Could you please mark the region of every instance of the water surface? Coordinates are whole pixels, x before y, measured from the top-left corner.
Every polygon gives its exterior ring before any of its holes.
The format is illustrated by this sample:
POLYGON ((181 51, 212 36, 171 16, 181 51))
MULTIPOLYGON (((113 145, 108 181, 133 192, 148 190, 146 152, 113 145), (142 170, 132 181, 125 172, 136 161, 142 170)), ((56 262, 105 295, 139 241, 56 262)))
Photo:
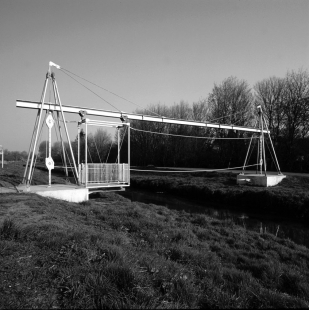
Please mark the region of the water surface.
POLYGON ((244 227, 249 230, 260 232, 262 230, 282 238, 288 238, 299 244, 304 245, 309 248, 309 227, 300 222, 292 221, 272 215, 259 214, 247 212, 233 211, 229 210, 227 205, 216 205, 215 203, 199 201, 194 201, 181 197, 179 197, 161 192, 154 192, 129 188, 126 188, 126 190, 122 192, 118 192, 118 194, 131 200, 150 204, 162 205, 170 209, 179 210, 183 210, 187 212, 201 213, 219 219, 231 219, 235 223, 244 227))

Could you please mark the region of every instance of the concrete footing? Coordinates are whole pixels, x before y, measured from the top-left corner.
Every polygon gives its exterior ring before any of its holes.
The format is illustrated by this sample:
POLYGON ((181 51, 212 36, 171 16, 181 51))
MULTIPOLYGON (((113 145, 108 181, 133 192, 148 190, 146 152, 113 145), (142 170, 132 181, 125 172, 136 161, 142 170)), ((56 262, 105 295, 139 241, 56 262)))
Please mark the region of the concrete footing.
POLYGON ((280 183, 286 176, 284 175, 273 175, 257 174, 241 174, 237 175, 237 184, 248 184, 256 186, 267 187, 274 186, 280 183))
POLYGON ((71 202, 76 202, 78 203, 83 201, 87 201, 89 198, 89 189, 87 188, 80 187, 76 185, 56 184, 52 184, 51 188, 46 185, 35 185, 28 187, 24 185, 17 186, 18 191, 25 192, 35 193, 42 196, 54 198, 63 200, 71 202))

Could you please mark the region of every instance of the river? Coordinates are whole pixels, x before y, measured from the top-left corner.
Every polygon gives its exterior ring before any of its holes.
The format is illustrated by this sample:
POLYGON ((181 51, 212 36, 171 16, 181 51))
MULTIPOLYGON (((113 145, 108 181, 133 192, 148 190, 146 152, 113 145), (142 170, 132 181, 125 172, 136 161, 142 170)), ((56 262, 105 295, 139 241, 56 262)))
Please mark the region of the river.
POLYGON ((130 188, 126 188, 126 190, 118 192, 118 194, 131 200, 150 204, 162 205, 170 209, 179 210, 183 210, 187 212, 193 212, 205 214, 217 219, 229 219, 233 220, 235 224, 240 225, 249 230, 260 232, 261 228, 268 233, 275 235, 280 238, 287 238, 298 244, 304 245, 309 248, 309 227, 302 223, 281 218, 279 219, 273 216, 268 216, 264 214, 260 214, 236 211, 230 211, 227 206, 217 206, 213 203, 206 206, 202 201, 194 201, 161 192, 154 192, 130 188))

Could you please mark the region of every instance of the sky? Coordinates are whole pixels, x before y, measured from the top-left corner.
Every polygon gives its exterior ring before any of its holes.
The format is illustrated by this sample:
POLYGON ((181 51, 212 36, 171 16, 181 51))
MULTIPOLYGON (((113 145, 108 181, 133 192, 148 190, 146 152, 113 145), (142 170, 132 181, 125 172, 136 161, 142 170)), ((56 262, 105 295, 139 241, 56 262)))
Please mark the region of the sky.
MULTIPOLYGON (((183 100, 191 104, 207 97, 214 85, 231 76, 247 81, 251 87, 260 80, 273 76, 284 77, 288 70, 309 69, 309 0, 303 0, 184 0, 0 0, 0 145, 11 151, 28 151, 36 117, 35 110, 16 108, 16 99, 39 101, 50 61, 145 108, 151 104, 161 103, 170 106, 183 100)), ((110 110, 115 110, 107 101, 121 111, 133 112, 137 106, 81 81, 106 100, 102 100, 60 71, 54 70, 62 104, 110 110)), ((75 123, 70 123, 69 128, 71 141, 75 138, 77 131, 75 123)), ((78 115, 66 115, 67 121, 79 120, 78 115)), ((49 90, 46 96, 47 101, 51 96, 49 90)))

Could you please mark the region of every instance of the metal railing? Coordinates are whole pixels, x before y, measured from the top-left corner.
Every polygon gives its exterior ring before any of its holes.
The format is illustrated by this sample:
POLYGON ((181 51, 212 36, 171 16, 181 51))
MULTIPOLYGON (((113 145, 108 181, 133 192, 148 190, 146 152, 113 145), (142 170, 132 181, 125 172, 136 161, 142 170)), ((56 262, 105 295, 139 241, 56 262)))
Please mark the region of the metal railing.
POLYGON ((94 164, 90 163, 86 165, 84 164, 79 164, 80 181, 82 185, 94 187, 97 185, 108 186, 115 184, 128 184, 130 179, 130 171, 129 164, 118 164, 100 163, 94 164))

